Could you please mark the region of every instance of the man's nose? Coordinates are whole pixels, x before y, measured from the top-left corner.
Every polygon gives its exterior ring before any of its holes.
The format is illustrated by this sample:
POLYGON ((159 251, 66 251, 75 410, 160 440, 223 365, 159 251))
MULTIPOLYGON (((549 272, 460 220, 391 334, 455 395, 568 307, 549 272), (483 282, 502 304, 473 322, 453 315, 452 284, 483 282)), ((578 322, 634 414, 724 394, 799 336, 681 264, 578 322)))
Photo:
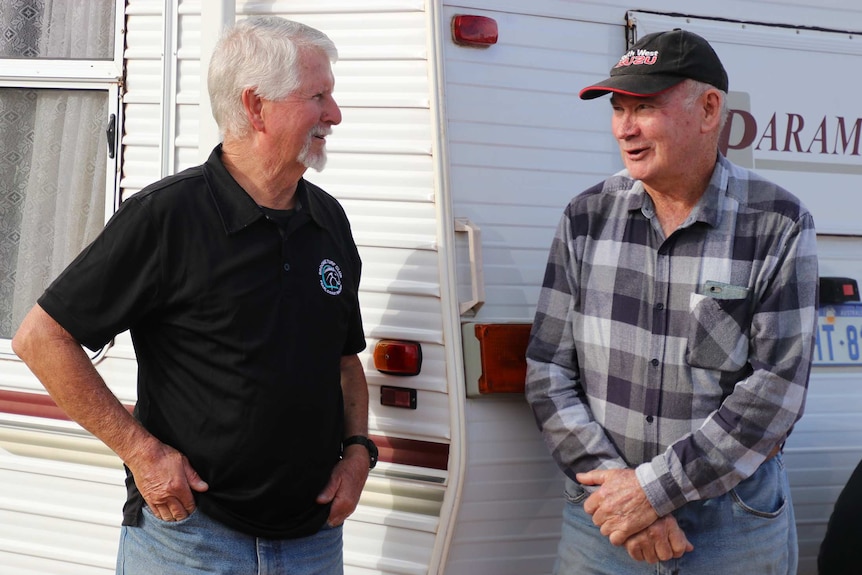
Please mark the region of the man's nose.
POLYGON ((340 124, 342 120, 342 116, 340 108, 334 98, 330 97, 324 110, 322 120, 326 123, 332 125, 336 125, 340 124))
POLYGON ((615 138, 622 139, 636 135, 639 128, 633 114, 627 112, 623 112, 615 116, 614 126, 615 138))

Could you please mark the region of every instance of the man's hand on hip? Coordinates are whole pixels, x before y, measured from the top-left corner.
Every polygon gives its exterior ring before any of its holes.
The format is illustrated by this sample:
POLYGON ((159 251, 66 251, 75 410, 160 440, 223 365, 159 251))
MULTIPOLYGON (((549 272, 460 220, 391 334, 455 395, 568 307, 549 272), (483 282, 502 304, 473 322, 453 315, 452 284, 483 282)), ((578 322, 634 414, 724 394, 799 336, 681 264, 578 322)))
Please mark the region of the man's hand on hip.
POLYGON ((202 492, 208 490, 208 485, 191 466, 188 460, 183 454, 169 446, 154 440, 155 449, 144 454, 127 463, 133 474, 136 486, 153 514, 163 521, 179 521, 189 516, 196 508, 193 492, 202 492))

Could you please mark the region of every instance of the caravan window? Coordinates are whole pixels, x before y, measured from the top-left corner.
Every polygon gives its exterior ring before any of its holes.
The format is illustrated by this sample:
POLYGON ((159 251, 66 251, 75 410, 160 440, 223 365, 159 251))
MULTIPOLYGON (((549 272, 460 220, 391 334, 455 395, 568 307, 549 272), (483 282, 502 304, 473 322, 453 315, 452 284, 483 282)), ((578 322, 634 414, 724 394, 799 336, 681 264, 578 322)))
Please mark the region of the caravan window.
POLYGON ((110 135, 117 124, 119 83, 122 67, 122 0, 91 0, 71 3, 66 0, 5 0, 0 8, 0 353, 12 353, 8 341, 45 287, 99 231, 113 210, 116 185, 117 145, 110 135))

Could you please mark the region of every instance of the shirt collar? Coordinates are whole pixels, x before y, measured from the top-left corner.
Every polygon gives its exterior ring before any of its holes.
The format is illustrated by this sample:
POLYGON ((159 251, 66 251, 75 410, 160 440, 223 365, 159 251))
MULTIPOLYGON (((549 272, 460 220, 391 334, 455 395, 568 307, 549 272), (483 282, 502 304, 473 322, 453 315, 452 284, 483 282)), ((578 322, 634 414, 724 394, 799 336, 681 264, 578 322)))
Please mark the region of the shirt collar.
MULTIPOLYGON (((722 204, 728 192, 729 171, 730 163, 720 152, 717 156, 715 167, 709 183, 704 193, 695 206, 687 219, 688 225, 695 222, 703 222, 715 228, 719 225, 722 214, 722 204)), ((637 180, 631 188, 631 194, 628 200, 628 210, 646 210, 654 213, 653 204, 641 182, 637 180)), ((620 173, 628 176, 627 169, 620 173)))
POLYGON ((699 221, 718 228, 723 213, 722 206, 728 192, 729 169, 730 165, 727 159, 719 153, 716 162, 711 179, 704 193, 690 215, 689 221, 694 222, 699 221))
MULTIPOLYGON (((256 203, 231 175, 221 160, 222 152, 222 144, 218 144, 213 150, 203 167, 204 176, 211 195, 221 218, 225 231, 228 235, 238 232, 265 216, 256 203)), ((321 210, 308 190, 304 179, 300 179, 297 185, 296 196, 302 211, 306 211, 317 225, 324 227, 323 222, 320 217, 321 210)))

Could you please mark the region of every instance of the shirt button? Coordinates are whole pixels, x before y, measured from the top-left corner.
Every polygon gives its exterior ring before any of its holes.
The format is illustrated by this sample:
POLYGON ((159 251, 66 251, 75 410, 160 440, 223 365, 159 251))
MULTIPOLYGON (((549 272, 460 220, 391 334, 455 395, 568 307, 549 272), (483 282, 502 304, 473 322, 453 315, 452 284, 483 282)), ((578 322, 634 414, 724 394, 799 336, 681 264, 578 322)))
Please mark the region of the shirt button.
POLYGON ((655 367, 659 365, 659 360, 657 359, 653 359, 650 361, 651 365, 655 367))
POLYGON ((648 415, 647 417, 646 415, 646 420, 648 423, 652 423, 654 421, 654 417, 652 415, 648 415))
POLYGON ((283 266, 284 271, 290 271, 290 264, 288 263, 284 263, 283 266))
POLYGON ((657 303, 655 307, 656 307, 656 309, 660 311, 664 309, 664 304, 662 303, 657 303))

